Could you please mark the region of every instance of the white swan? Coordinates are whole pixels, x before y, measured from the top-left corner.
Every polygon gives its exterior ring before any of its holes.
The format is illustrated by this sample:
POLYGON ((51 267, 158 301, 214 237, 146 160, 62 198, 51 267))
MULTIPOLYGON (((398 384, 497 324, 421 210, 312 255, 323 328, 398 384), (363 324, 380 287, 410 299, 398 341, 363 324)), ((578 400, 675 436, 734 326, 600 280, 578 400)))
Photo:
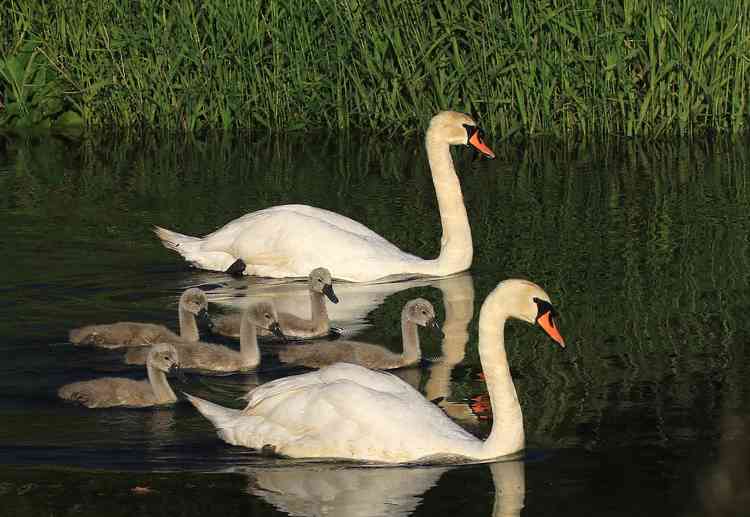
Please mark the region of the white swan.
POLYGON ((109 324, 91 325, 74 329, 69 332, 69 341, 77 346, 95 346, 105 348, 114 348, 140 346, 146 346, 161 342, 184 341, 199 341, 199 333, 196 318, 207 318, 208 301, 204 292, 197 288, 190 288, 183 292, 179 300, 178 311, 180 332, 179 336, 163 325, 149 323, 131 322, 120 322, 109 324))
POLYGON ((401 317, 402 339, 402 353, 395 353, 382 346, 366 342, 347 340, 317 341, 309 343, 289 345, 279 352, 279 360, 284 363, 291 363, 312 368, 319 368, 339 362, 344 362, 384 370, 395 369, 413 365, 421 361, 421 351, 417 325, 439 330, 435 317, 435 312, 431 303, 424 299, 418 298, 405 303, 401 317))
POLYGON ((479 440, 452 421, 438 408, 410 386, 393 375, 345 363, 341 363, 307 374, 282 378, 260 386, 247 394, 248 405, 244 410, 229 409, 189 395, 189 399, 203 415, 213 423, 222 439, 230 444, 273 451, 284 456, 304 458, 342 458, 391 463, 403 463, 451 457, 485 460, 514 453, 524 448, 524 432, 521 409, 509 369, 504 343, 504 325, 509 317, 540 325, 551 338, 564 347, 564 342, 557 328, 548 295, 536 284, 521 280, 508 280, 500 283, 486 299, 481 309, 479 327, 479 352, 494 415, 492 431, 485 441, 479 440))
MULTIPOLYGON (((324 295, 333 303, 339 303, 333 289, 331 273, 325 268, 316 268, 308 275, 308 285, 310 301, 311 319, 306 319, 287 312, 279 312, 278 315, 281 331, 287 338, 306 339, 317 337, 326 336, 331 332, 330 321, 327 310, 324 295)), ((239 337, 242 317, 242 313, 235 313, 212 318, 212 332, 229 337, 239 337)), ((263 336, 272 334, 264 329, 259 329, 258 334, 263 336)))
POLYGON ((58 390, 58 397, 76 402, 90 408, 103 408, 120 406, 129 407, 147 407, 175 403, 177 399, 166 378, 166 373, 179 368, 179 358, 177 350, 169 344, 158 344, 151 347, 148 352, 147 363, 148 380, 140 381, 124 378, 103 378, 69 384, 62 387, 58 390))
MULTIPOLYGON (((263 328, 280 337, 284 337, 279 328, 278 319, 275 307, 271 301, 265 301, 252 304, 243 315, 240 333, 240 350, 236 351, 225 346, 203 342, 189 342, 179 341, 169 343, 179 351, 181 369, 199 371, 203 373, 230 373, 254 369, 260 364, 261 356, 257 341, 257 328, 263 328)), ((130 348, 125 356, 125 363, 130 364, 143 364, 146 360, 147 349, 139 348, 130 348)))
POLYGON ((360 223, 330 211, 304 205, 282 205, 250 213, 232 221, 203 238, 187 236, 159 227, 153 228, 164 246, 179 253, 194 266, 205 269, 271 277, 303 277, 316 267, 327 267, 336 278, 358 282, 370 281, 393 275, 411 274, 443 276, 469 269, 472 261, 473 249, 471 233, 459 181, 450 152, 450 145, 470 145, 485 155, 494 158, 494 154, 484 142, 482 131, 468 115, 454 112, 441 112, 433 117, 426 134, 426 146, 442 222, 441 252, 437 259, 426 260, 405 252, 360 223))

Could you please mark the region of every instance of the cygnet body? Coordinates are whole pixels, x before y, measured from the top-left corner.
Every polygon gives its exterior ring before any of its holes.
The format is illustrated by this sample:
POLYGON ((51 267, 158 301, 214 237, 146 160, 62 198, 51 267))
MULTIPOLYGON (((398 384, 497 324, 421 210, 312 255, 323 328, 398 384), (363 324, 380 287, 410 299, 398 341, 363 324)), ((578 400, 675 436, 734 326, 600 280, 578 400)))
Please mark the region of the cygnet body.
POLYGON ((58 394, 60 398, 79 403, 89 408, 126 407, 147 407, 157 405, 171 404, 177 401, 177 397, 171 388, 166 377, 167 372, 179 368, 179 358, 178 351, 172 346, 168 344, 159 344, 151 347, 148 352, 147 363, 148 379, 140 381, 124 378, 103 378, 87 381, 71 383, 60 388, 58 394))
MULTIPOLYGON (((170 343, 180 352, 181 369, 198 371, 204 373, 216 373, 225 374, 254 369, 259 365, 261 357, 257 342, 257 328, 263 328, 278 336, 283 337, 279 327, 277 314, 273 303, 269 301, 261 301, 250 306, 243 315, 240 334, 240 351, 234 350, 225 346, 203 342, 190 342, 178 341, 170 343)), ((143 364, 147 353, 145 349, 134 348, 129 350, 125 356, 126 364, 143 364)))
MULTIPOLYGON (((325 296, 333 303, 338 303, 338 299, 333 290, 331 273, 325 268, 316 268, 308 275, 308 281, 310 297, 311 319, 306 319, 290 313, 282 312, 278 314, 280 329, 286 337, 294 339, 307 339, 326 336, 330 333, 330 322, 326 306, 325 296)), ((242 318, 242 313, 235 313, 212 318, 212 332, 229 337, 239 337, 242 318)), ((271 333, 265 329, 258 329, 258 336, 267 336, 271 333)))
POLYGON ((421 360, 421 353, 418 326, 438 329, 435 318, 434 308, 430 302, 424 299, 418 298, 405 303, 401 316, 402 340, 403 353, 395 353, 381 346, 364 342, 347 340, 319 341, 307 344, 288 346, 278 354, 282 362, 296 364, 313 368, 319 368, 339 362, 344 362, 384 370, 400 368, 416 364, 421 360))
POLYGON ((114 348, 148 346, 156 343, 181 341, 199 341, 197 318, 207 317, 208 302, 204 292, 197 288, 190 288, 181 295, 178 308, 180 335, 176 334, 164 325, 136 322, 120 322, 109 324, 91 325, 71 330, 69 334, 69 339, 75 346, 93 346, 105 348, 114 348))

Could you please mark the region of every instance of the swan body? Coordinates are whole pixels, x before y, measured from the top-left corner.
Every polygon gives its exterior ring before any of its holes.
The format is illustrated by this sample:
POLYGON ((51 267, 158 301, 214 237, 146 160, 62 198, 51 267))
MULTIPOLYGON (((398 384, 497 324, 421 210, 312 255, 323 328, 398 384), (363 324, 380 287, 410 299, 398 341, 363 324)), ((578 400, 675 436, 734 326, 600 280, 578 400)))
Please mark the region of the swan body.
MULTIPOLYGON (((181 369, 190 370, 195 370, 205 373, 230 373, 255 369, 260 363, 260 353, 257 342, 257 336, 256 327, 266 328, 283 338, 278 326, 278 319, 274 305, 269 300, 251 305, 243 315, 240 337, 240 351, 234 350, 227 347, 210 343, 177 341, 169 343, 176 348, 180 355, 181 369)), ((124 361, 128 364, 142 364, 146 361, 147 349, 136 348, 128 350, 124 361)))
POLYGON ((510 373, 504 346, 504 324, 511 317, 532 323, 536 322, 562 346, 563 341, 554 321, 554 313, 547 294, 538 285, 522 280, 508 280, 499 284, 484 302, 480 317, 479 353, 495 417, 491 433, 485 441, 480 440, 453 422, 440 409, 403 381, 391 374, 345 363, 338 363, 314 372, 279 379, 258 387, 247 394, 248 404, 244 410, 229 409, 193 396, 187 397, 200 412, 213 423, 222 439, 228 443, 257 449, 270 448, 280 455, 303 458, 341 458, 390 463, 422 462, 445 457, 484 460, 514 453, 524 448, 524 436, 521 410, 510 373))
POLYGON ((192 237, 159 227, 153 229, 164 246, 179 253, 193 266, 205 269, 270 277, 303 277, 316 267, 327 267, 336 278, 358 282, 370 281, 394 275, 420 275, 443 276, 469 269, 472 261, 473 249, 470 229, 459 182, 450 153, 450 145, 470 145, 489 157, 495 156, 482 140, 482 132, 468 115, 455 112, 441 112, 433 117, 426 134, 426 146, 440 212, 443 232, 440 255, 435 260, 426 260, 406 252, 357 221, 324 209, 303 205, 285 205, 273 207, 243 215, 203 238, 192 237))
MULTIPOLYGON (((334 303, 338 303, 338 299, 333 290, 331 273, 325 268, 315 268, 308 276, 311 313, 310 320, 287 312, 278 312, 278 319, 281 330, 287 338, 298 339, 307 339, 329 335, 331 328, 324 295, 334 303)), ((212 332, 229 337, 239 337, 242 317, 241 312, 217 317, 212 320, 212 332)), ((265 329, 258 329, 258 335, 266 336, 271 333, 265 329)))
POLYGON ((292 363, 313 368, 319 368, 339 362, 354 364, 383 370, 396 369, 416 364, 421 360, 421 353, 417 326, 436 328, 434 308, 430 302, 424 299, 419 298, 407 302, 403 308, 401 318, 403 351, 399 355, 383 347, 369 343, 348 340, 320 341, 307 344, 289 346, 279 352, 279 359, 285 363, 292 363))
POLYGON ((205 293, 197 288, 186 289, 180 297, 178 308, 180 331, 179 336, 163 325, 135 322, 120 322, 109 324, 93 325, 77 328, 70 331, 69 339, 75 346, 95 346, 105 348, 113 348, 143 346, 148 346, 155 343, 181 341, 199 341, 199 333, 196 319, 207 315, 208 302, 205 293))
POLYGON ((71 383, 60 388, 58 394, 60 398, 76 402, 90 408, 103 408, 119 406, 130 407, 147 407, 175 403, 177 399, 166 378, 166 372, 179 367, 179 356, 176 348, 168 344, 158 344, 151 347, 148 354, 147 363, 148 380, 140 381, 123 378, 103 378, 87 381, 71 383))

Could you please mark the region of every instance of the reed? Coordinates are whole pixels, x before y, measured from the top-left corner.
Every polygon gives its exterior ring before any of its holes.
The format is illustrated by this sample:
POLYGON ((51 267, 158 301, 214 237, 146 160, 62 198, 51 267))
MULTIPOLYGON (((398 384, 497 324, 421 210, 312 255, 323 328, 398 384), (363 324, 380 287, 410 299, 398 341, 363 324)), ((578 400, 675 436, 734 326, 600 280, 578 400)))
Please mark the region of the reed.
POLYGON ((623 0, 618 2, 543 0, 472 0, 404 1, 319 0, 315 1, 199 0, 64 0, 40 3, 34 0, 0 0, 0 56, 0 85, 3 91, 0 125, 19 125, 18 111, 36 114, 22 123, 27 124, 83 121, 89 127, 156 127, 191 131, 208 128, 244 128, 256 130, 337 129, 357 128, 381 132, 418 131, 436 110, 448 108, 474 112, 495 135, 546 134, 585 137, 607 134, 661 136, 715 131, 738 132, 746 130, 750 113, 750 26, 745 0, 623 0), (28 73, 39 74, 30 82, 10 73, 19 59, 33 54, 28 73))

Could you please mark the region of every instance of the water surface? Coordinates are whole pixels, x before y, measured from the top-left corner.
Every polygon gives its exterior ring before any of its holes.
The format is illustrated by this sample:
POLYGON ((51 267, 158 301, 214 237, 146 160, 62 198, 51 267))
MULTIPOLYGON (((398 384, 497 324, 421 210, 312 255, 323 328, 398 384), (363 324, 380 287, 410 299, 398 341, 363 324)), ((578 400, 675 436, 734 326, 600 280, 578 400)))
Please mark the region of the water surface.
MULTIPOLYGON (((63 403, 54 395, 62 383, 108 375, 142 378, 142 370, 124 365, 119 352, 74 349, 67 340, 68 329, 85 324, 123 320, 162 322, 176 328, 176 300, 187 286, 205 288, 214 312, 239 310, 258 296, 273 296, 281 306, 299 309, 306 297, 303 283, 245 279, 191 269, 159 244, 149 229, 154 223, 199 236, 246 212, 279 203, 308 203, 357 218, 408 251, 427 257, 439 251, 439 216, 420 140, 384 141, 359 137, 326 138, 307 135, 249 141, 242 133, 201 136, 131 135, 78 139, 46 135, 0 136, 0 239, 2 243, 0 341, 0 504, 13 515, 524 515, 722 515, 741 511, 750 486, 748 351, 750 193, 747 140, 680 141, 645 145, 629 140, 577 146, 542 140, 521 146, 497 143, 498 161, 474 161, 468 150, 455 152, 474 236, 475 260, 471 272, 450 278, 371 285, 336 285, 341 304, 329 305, 334 323, 354 338, 400 350, 400 311, 407 300, 421 296, 433 302, 444 325, 444 339, 422 332, 424 363, 397 373, 432 399, 442 397, 445 411, 479 436, 488 434, 492 415, 472 409, 485 393, 477 351, 477 319, 482 300, 500 279, 526 277, 545 287, 561 314, 568 350, 555 349, 538 329, 516 322, 506 332, 511 368, 524 412, 528 449, 520 461, 492 464, 406 468, 378 468, 276 459, 224 444, 188 403, 154 410, 90 410, 63 403)), ((278 363, 273 346, 265 346, 263 367, 254 374, 219 377, 190 376, 173 386, 229 405, 254 385, 303 370, 278 363)))

